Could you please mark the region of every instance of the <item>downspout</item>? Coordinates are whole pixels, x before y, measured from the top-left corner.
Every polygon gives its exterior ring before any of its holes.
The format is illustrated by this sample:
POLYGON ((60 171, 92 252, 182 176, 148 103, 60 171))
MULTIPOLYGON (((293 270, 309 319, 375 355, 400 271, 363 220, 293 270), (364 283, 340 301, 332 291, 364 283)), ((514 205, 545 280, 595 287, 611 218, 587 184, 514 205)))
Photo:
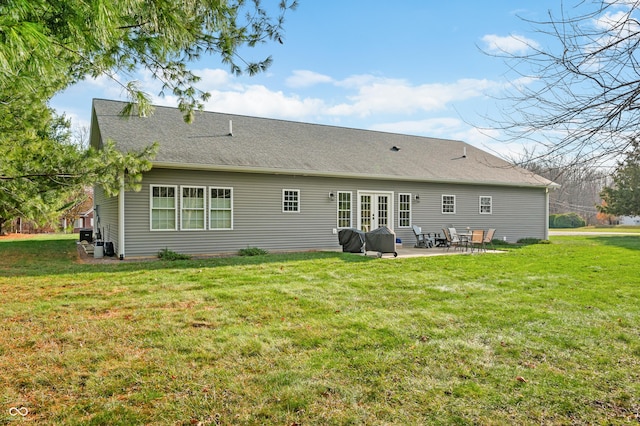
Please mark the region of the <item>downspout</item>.
POLYGON ((118 244, 117 246, 118 256, 120 260, 123 260, 125 256, 125 193, 124 174, 120 174, 120 188, 118 196, 118 244))
POLYGON ((544 239, 547 240, 549 239, 549 189, 547 186, 545 189, 545 214, 544 239))

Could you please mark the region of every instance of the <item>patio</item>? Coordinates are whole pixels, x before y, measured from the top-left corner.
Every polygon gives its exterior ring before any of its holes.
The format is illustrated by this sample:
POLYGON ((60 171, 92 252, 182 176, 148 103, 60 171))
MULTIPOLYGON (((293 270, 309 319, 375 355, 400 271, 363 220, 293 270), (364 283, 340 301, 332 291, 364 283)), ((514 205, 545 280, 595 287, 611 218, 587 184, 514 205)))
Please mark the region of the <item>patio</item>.
MULTIPOLYGON (((481 251, 475 250, 472 252, 469 250, 466 251, 453 248, 448 249, 445 247, 439 247, 424 249, 426 248, 418 248, 411 246, 397 246, 396 249, 398 256, 394 257, 392 253, 383 253, 382 258, 387 259, 407 258, 416 257, 425 257, 451 255, 476 255, 485 254, 506 253, 506 251, 486 249, 481 251)), ((368 251, 366 255, 369 257, 378 257, 376 251, 368 251)), ((339 248, 337 249, 328 249, 325 251, 343 251, 339 248)), ((362 255, 358 253, 354 253, 354 255, 362 255)))

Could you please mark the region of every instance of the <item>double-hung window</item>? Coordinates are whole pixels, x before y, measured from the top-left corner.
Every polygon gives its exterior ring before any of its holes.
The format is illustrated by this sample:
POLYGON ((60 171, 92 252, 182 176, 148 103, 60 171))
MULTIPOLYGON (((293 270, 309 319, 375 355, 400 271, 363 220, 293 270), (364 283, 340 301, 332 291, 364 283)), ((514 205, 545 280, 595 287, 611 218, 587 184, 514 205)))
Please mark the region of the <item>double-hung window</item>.
POLYGON ((442 214, 455 214, 456 210, 456 199, 455 195, 442 195, 442 214))
POLYGON ((232 212, 233 208, 232 188, 209 187, 209 229, 214 230, 228 230, 233 229, 233 216, 232 212))
POLYGON ((480 196, 479 199, 479 213, 482 214, 492 214, 492 197, 490 196, 480 196))
POLYGON ((205 188, 201 187, 181 186, 181 230, 205 230, 205 188))
POLYGON ((411 194, 405 193, 399 193, 398 222, 398 226, 402 228, 407 228, 411 226, 411 194))
POLYGON ((338 222, 337 224, 338 228, 352 228, 352 192, 338 192, 338 210, 337 212, 338 216, 337 218, 338 222))
POLYGON ((283 204, 282 206, 283 212, 300 212, 300 190, 294 189, 283 189, 283 193, 282 200, 283 204))
POLYGON ((150 185, 150 195, 151 199, 150 206, 150 230, 177 230, 177 186, 172 186, 150 185))

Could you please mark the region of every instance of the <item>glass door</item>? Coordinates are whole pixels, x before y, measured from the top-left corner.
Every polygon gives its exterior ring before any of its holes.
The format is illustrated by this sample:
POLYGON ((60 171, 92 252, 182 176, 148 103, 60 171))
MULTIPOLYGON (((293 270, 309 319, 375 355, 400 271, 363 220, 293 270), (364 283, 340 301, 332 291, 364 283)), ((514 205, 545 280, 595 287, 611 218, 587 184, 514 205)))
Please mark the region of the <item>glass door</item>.
POLYGON ((359 199, 359 216, 360 230, 367 232, 371 231, 383 226, 391 228, 393 207, 392 209, 392 195, 387 193, 361 193, 359 199))
POLYGON ((372 209, 371 211, 372 203, 372 195, 366 194, 362 194, 360 197, 360 207, 359 211, 360 223, 360 230, 367 232, 371 231, 371 225, 373 220, 372 209))

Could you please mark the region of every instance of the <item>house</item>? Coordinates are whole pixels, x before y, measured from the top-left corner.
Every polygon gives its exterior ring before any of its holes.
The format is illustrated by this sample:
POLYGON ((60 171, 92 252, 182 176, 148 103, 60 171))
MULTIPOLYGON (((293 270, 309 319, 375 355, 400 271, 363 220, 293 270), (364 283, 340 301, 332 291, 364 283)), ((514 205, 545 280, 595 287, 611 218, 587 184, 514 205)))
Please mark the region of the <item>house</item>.
POLYGON ((620 225, 627 225, 636 226, 640 225, 640 216, 620 216, 618 219, 620 225))
POLYGON ((82 229, 89 228, 93 228, 93 197, 91 188, 86 188, 85 193, 85 197, 78 197, 74 199, 75 203, 65 210, 62 213, 58 219, 44 224, 35 222, 35 221, 19 217, 10 221, 6 227, 12 233, 30 234, 51 233, 62 230, 77 233, 82 229))
POLYGON ((104 240, 113 242, 119 256, 152 256, 166 248, 180 253, 197 254, 231 253, 247 247, 256 247, 272 251, 294 251, 339 248, 337 233, 342 228, 373 229, 387 225, 405 242, 415 241, 411 226, 416 223, 426 231, 439 231, 445 226, 498 229, 496 237, 513 242, 524 237, 545 239, 548 235, 548 192, 554 183, 463 142, 373 131, 211 112, 197 112, 193 124, 185 124, 179 109, 158 106, 149 117, 120 117, 124 102, 96 99, 93 103, 90 144, 98 149, 108 140, 113 140, 121 151, 138 150, 156 141, 160 146, 151 171, 144 174, 141 192, 123 192, 117 197, 107 198, 99 186, 95 188, 94 212, 104 240))
POLYGON ((84 192, 84 198, 79 198, 76 204, 73 205, 65 211, 60 219, 60 227, 63 229, 72 229, 72 232, 77 233, 81 230, 86 229, 90 229, 94 227, 93 192, 91 188, 86 188, 84 192))

